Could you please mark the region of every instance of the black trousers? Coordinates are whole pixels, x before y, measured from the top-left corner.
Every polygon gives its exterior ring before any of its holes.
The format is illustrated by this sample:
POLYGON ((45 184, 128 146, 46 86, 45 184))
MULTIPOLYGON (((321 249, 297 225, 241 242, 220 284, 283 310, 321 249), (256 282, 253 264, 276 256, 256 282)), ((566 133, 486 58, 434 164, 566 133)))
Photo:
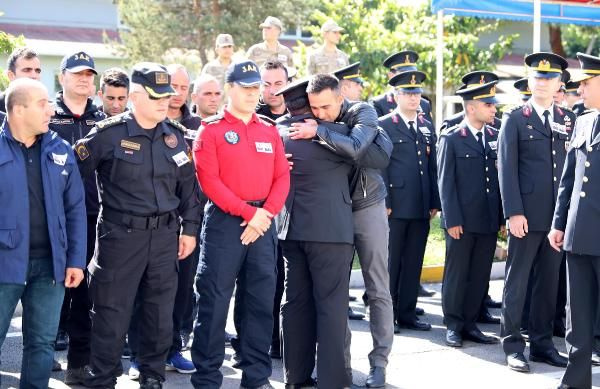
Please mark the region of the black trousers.
MULTIPOLYGON (((91 305, 88 294, 88 286, 87 282, 81 282, 77 288, 65 288, 65 296, 61 313, 65 312, 65 327, 70 339, 67 355, 68 369, 75 369, 83 367, 89 363, 91 322, 90 315, 91 305)), ((87 240, 86 263, 88 265, 94 253, 96 238, 96 231, 97 215, 88 215, 87 220, 87 240)), ((87 270, 85 270, 83 275, 87 276, 87 270)))
POLYGON ((389 236, 389 255, 390 291, 392 296, 395 322, 402 323, 410 323, 417 319, 415 312, 417 302, 420 279, 427 239, 430 227, 429 219, 399 219, 389 218, 389 225, 390 229, 389 236))
POLYGON ((347 312, 349 300, 348 275, 349 259, 353 251, 353 245, 346 243, 328 243, 293 241, 286 240, 281 242, 286 267, 284 299, 281 310, 281 323, 282 327, 284 378, 286 384, 300 384, 310 378, 315 365, 315 354, 317 362, 318 388, 329 389, 339 389, 351 385, 346 374, 344 358, 344 348, 347 323, 347 312))
POLYGON ((137 359, 142 376, 155 378, 164 381, 165 373, 165 361, 172 342, 172 322, 173 306, 177 285, 177 275, 178 225, 174 220, 172 225, 153 230, 138 230, 115 224, 101 218, 98 224, 97 246, 93 261, 89 264, 89 293, 92 303, 92 323, 90 364, 95 376, 86 382, 86 386, 108 386, 116 384, 116 377, 122 373, 121 357, 126 333, 128 329, 136 296, 139 301, 138 328, 139 339, 137 359))
POLYGON ((272 371, 269 351, 273 326, 273 297, 275 293, 276 275, 276 253, 277 241, 274 224, 265 234, 252 244, 246 246, 241 244, 240 237, 245 227, 240 226, 242 219, 225 213, 210 202, 206 208, 202 229, 202 241, 200 257, 196 279, 196 288, 198 295, 198 317, 194 332, 194 339, 191 350, 192 359, 197 370, 192 376, 191 381, 195 388, 220 388, 223 378, 220 370, 224 357, 225 328, 229 306, 236 280, 239 276, 244 279, 241 290, 243 304, 240 314, 241 338, 239 347, 242 375, 241 385, 247 387, 255 387, 267 384, 272 371))
POLYGON ((600 275, 600 257, 567 253, 567 318, 566 343, 569 356, 568 364, 561 382, 571 387, 582 388, 591 388, 592 384, 591 365, 591 358, 594 338, 595 320, 598 314, 600 275))
POLYGON ((520 332, 523 309, 526 297, 530 273, 533 268, 532 288, 529 323, 530 352, 535 353, 541 353, 555 347, 552 340, 553 336, 553 322, 555 313, 560 264, 562 259, 562 254, 551 248, 547 239, 547 231, 530 231, 524 238, 517 238, 509 234, 507 263, 503 299, 501 330, 502 342, 504 351, 507 355, 512 353, 523 352, 525 348, 525 342, 520 332))
POLYGON ((476 328, 476 320, 478 316, 482 300, 485 296, 489 282, 489 277, 496 245, 497 233, 485 234, 472 233, 465 231, 458 240, 450 237, 446 231, 446 256, 442 289, 442 306, 444 314, 444 321, 448 329, 460 332, 464 330, 466 331, 476 328))

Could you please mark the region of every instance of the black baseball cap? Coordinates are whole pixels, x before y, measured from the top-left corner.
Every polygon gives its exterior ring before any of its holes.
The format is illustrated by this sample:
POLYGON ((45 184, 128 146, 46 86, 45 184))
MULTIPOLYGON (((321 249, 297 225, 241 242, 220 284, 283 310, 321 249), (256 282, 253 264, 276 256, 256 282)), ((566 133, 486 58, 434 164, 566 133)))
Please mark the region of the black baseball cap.
POLYGON ((236 83, 244 87, 246 87, 258 85, 262 82, 258 67, 255 62, 247 60, 248 61, 239 62, 231 64, 228 68, 226 73, 225 80, 228 83, 236 83))
POLYGON ((465 101, 473 100, 477 101, 481 101, 487 103, 496 104, 499 102, 496 98, 496 85, 499 81, 495 80, 484 84, 469 87, 468 85, 464 85, 460 89, 456 91, 456 94, 460 96, 465 101))
POLYGON ((170 96, 175 95, 175 91, 171 86, 171 78, 165 66, 157 63, 149 62, 140 62, 133 66, 131 77, 131 82, 142 85, 151 98, 158 99, 170 96))
POLYGON ((85 52, 81 51, 71 55, 67 55, 62 59, 60 67, 61 72, 68 71, 71 73, 76 73, 80 72, 84 70, 90 70, 97 75, 93 58, 85 52))

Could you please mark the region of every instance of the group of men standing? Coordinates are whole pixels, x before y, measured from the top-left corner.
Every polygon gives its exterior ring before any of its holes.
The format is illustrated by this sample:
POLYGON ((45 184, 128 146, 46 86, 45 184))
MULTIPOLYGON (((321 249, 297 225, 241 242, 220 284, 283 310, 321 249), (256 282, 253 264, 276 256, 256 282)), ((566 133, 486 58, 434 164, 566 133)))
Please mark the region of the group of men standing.
MULTIPOLYGON (((594 240, 594 152, 599 139, 597 114, 586 111, 579 116, 554 102, 558 93, 569 84, 566 59, 547 52, 526 56, 528 101, 496 119, 496 74, 480 71, 468 73, 456 93, 463 99, 464 112, 447 119, 439 134, 431 122, 430 104, 422 95, 426 74, 417 69, 418 54, 406 49, 386 58, 390 90, 370 103, 360 101, 362 88, 359 66, 336 48, 342 29, 330 20, 323 25, 324 45, 309 58, 310 77, 293 82, 291 51, 277 41, 283 27, 278 18, 268 17, 262 25, 264 42, 249 48, 247 61, 232 61, 233 37, 224 33, 216 39, 217 58, 192 85, 185 67, 144 62, 134 65, 130 77, 118 68, 104 72, 100 85, 101 110, 93 104, 95 68, 93 59, 83 51, 65 56, 61 64, 60 85, 53 110, 39 78, 41 63, 32 49, 17 49, 9 59, 11 83, 4 96, 6 114, 0 132, 0 175, 13 185, 0 190, 4 210, 0 218, 0 262, 5 271, 0 282, 0 296, 7 302, 0 311, 0 339, 4 339, 16 304, 21 299, 24 311, 24 346, 21 386, 46 388, 52 366, 53 344, 68 338, 66 383, 101 388, 114 387, 123 370, 120 360, 125 345, 131 348, 131 376, 140 379, 140 388, 161 389, 167 368, 190 374, 194 388, 221 387, 228 306, 235 289, 236 367, 242 370, 241 388, 270 389, 271 358, 283 358, 285 388, 349 388, 352 384, 348 314, 348 281, 355 250, 364 276, 373 342, 366 387, 383 387, 394 334, 407 329, 427 332, 432 326, 419 319, 419 280, 431 221, 440 212, 446 239, 446 260, 442 298, 447 345, 460 348, 465 340, 488 344, 499 340, 481 332, 475 323, 485 316, 489 275, 498 235, 507 219, 508 259, 502 306, 501 340, 509 369, 528 372, 523 329, 528 332, 531 360, 567 368, 560 387, 590 387, 598 292, 597 250, 594 240), (566 250, 568 359, 558 353, 553 342, 561 266, 565 259, 566 250), (181 355, 185 347, 191 347, 191 362, 181 355)), ((586 108, 600 108, 600 58, 578 54, 585 77, 579 88, 586 108)))

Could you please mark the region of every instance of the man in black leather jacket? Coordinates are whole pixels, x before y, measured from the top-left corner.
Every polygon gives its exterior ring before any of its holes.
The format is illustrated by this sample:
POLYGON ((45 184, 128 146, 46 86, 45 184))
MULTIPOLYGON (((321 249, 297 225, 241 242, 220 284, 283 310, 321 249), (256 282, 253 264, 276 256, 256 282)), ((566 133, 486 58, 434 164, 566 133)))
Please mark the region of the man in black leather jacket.
MULTIPOLYGON (((351 188, 354 231, 354 244, 360 260, 371 309, 371 318, 370 323, 374 346, 369 356, 371 368, 367 381, 367 387, 380 387, 385 385, 385 370, 393 340, 393 311, 389 288, 388 257, 388 226, 385 205, 386 189, 380 171, 387 166, 392 149, 391 142, 385 133, 378 128, 377 114, 371 106, 363 102, 349 102, 340 95, 338 79, 332 76, 322 74, 311 77, 307 90, 312 112, 320 120, 332 122, 342 122, 350 128, 350 133, 345 135, 310 120, 292 125, 297 131, 291 139, 313 138, 336 154, 352 160, 355 165, 351 173, 350 190, 351 188)), ((348 329, 346 339, 346 368, 350 370, 350 332, 348 329)))

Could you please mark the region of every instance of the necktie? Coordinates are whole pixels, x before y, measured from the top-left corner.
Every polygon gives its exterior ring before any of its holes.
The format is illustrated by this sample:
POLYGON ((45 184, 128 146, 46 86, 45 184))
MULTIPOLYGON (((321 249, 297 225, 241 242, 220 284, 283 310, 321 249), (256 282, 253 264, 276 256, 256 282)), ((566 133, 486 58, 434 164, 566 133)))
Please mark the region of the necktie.
POLYGON ((416 130, 414 126, 414 121, 410 121, 408 122, 409 126, 409 130, 410 129, 412 133, 416 135, 416 130))
POLYGON ((549 118, 550 112, 547 110, 545 110, 543 114, 545 118, 545 122, 544 125, 547 132, 550 136, 552 133, 552 131, 550 121, 550 116, 549 118))
POLYGON ((483 152, 485 153, 485 147, 483 141, 483 135, 482 131, 478 131, 476 135, 477 135, 477 140, 483 152))

